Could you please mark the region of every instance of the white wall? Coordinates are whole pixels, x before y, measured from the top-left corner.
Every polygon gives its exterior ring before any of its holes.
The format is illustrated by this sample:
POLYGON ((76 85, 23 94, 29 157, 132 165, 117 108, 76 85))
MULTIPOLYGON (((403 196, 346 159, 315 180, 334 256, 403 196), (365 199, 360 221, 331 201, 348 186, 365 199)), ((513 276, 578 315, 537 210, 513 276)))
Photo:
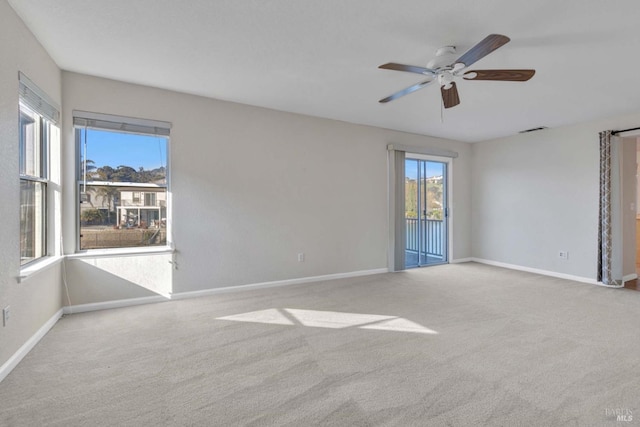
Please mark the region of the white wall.
POLYGON ((621 164, 621 196, 622 200, 621 204, 622 228, 622 277, 628 277, 636 274, 636 234, 635 230, 636 224, 636 189, 637 179, 636 172, 637 168, 636 161, 636 137, 632 138, 623 138, 622 142, 620 162, 621 164))
MULTIPOLYGON (((173 122, 171 133, 171 188, 173 208, 173 232, 179 269, 174 271, 172 287, 174 293, 262 282, 383 268, 387 268, 387 143, 443 148, 460 152, 460 157, 454 160, 453 239, 453 259, 470 257, 470 169, 468 144, 258 108, 77 74, 63 72, 63 87, 65 162, 72 166, 74 159, 71 111, 75 109, 173 122), (304 263, 296 261, 299 251, 307 254, 304 263)), ((72 298, 84 302, 123 298, 122 294, 112 295, 73 292, 72 298)), ((74 215, 65 215, 65 242, 75 242, 74 215)), ((69 279, 71 290, 86 286, 76 273, 77 261, 72 261, 69 279)), ((67 212, 74 212, 76 197, 68 190, 64 199, 67 212)), ((72 167, 66 167, 65 188, 73 188, 72 167)), ((110 280, 92 285, 108 290, 110 280)), ((67 245, 66 250, 72 254, 75 249, 67 245)))
MULTIPOLYGON (((31 276, 20 284, 16 279, 20 271, 19 246, 19 209, 18 128, 18 72, 22 71, 54 100, 59 103, 61 98, 61 78, 59 69, 25 26, 5 0, 0 0, 0 136, 2 151, 0 158, 0 242, 0 309, 10 305, 11 319, 5 328, 0 321, 0 367, 4 364, 34 333, 61 308, 61 285, 59 264, 31 276)), ((55 163, 57 156, 54 151, 52 159, 55 163)))
POLYGON ((477 258, 595 280, 597 267, 598 198, 599 190, 599 131, 621 129, 637 126, 640 121, 640 113, 611 119, 605 119, 563 128, 551 129, 474 144, 472 148, 472 254, 477 258), (569 251, 569 260, 563 260, 557 256, 560 250, 569 251))

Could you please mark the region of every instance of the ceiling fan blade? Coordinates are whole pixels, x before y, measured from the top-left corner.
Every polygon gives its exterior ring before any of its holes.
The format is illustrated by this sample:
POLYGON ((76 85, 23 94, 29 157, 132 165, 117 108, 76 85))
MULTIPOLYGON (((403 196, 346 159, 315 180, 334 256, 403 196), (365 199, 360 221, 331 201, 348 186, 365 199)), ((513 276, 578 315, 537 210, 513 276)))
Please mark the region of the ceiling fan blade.
POLYGON ((463 78, 467 80, 485 80, 508 81, 527 81, 535 74, 535 70, 531 69, 524 69, 520 70, 510 69, 500 69, 496 70, 474 70, 464 73, 463 78))
POLYGON ((484 57, 498 48, 509 42, 510 40, 507 36, 496 34, 491 34, 477 44, 456 60, 456 63, 463 63, 466 68, 484 57))
POLYGON ((435 75, 436 71, 431 69, 422 67, 403 64, 395 63, 387 63, 382 65, 377 68, 391 70, 402 71, 420 74, 427 75, 435 75))
POLYGON ((435 80, 427 80, 414 85, 397 92, 383 99, 379 100, 379 103, 386 103, 416 91, 426 86, 435 80))
POLYGON ((450 108, 459 105, 460 101, 457 89, 455 82, 451 82, 451 86, 449 89, 445 89, 445 86, 441 86, 441 90, 443 102, 445 108, 450 108))

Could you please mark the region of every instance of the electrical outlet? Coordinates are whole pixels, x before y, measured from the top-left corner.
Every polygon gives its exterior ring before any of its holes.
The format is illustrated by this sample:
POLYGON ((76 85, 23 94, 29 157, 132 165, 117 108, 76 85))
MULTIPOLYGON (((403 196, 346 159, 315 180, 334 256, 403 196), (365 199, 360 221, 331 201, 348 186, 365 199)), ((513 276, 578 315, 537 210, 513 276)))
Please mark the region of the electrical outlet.
POLYGON ((302 252, 300 253, 298 253, 298 262, 304 262, 305 258, 305 254, 302 252))
POLYGON ((10 308, 11 307, 7 306, 3 309, 3 327, 6 327, 8 323, 10 316, 10 308))
POLYGON ((568 260, 568 257, 569 255, 567 251, 560 251, 559 250, 558 257, 565 260, 568 260))

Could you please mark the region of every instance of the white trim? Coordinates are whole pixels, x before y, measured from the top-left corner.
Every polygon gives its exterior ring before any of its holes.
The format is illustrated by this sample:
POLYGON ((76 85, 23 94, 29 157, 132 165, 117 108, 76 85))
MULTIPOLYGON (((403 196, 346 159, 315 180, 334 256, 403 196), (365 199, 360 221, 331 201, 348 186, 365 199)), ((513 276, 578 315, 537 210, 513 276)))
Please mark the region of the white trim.
POLYGON ((550 271, 511 264, 494 261, 472 257, 470 261, 484 264, 504 268, 532 273, 569 280, 574 281, 596 285, 606 286, 594 279, 550 271))
POLYGON ((638 274, 634 273, 629 275, 624 276, 622 280, 623 284, 627 282, 628 281, 634 280, 638 278, 638 274))
POLYGON ((474 261, 474 258, 469 257, 467 258, 461 258, 452 260, 448 263, 452 264, 465 263, 474 261))
POLYGON ((596 282, 595 285, 604 287, 609 288, 622 288, 624 287, 623 284, 617 285, 607 285, 601 282, 596 282))
POLYGON ((63 315, 63 310, 60 309, 43 325, 39 328, 37 332, 22 345, 0 368, 0 382, 5 378, 36 345, 47 333, 63 315))
POLYGON ((321 281, 355 277, 385 273, 389 271, 387 268, 380 268, 378 269, 364 270, 345 273, 330 274, 326 275, 306 277, 294 279, 266 282, 208 289, 203 290, 177 293, 171 295, 171 300, 176 300, 214 295, 222 293, 235 292, 249 290, 261 289, 291 285, 311 283, 321 281))
POLYGON ((33 261, 32 263, 27 264, 21 268, 19 274, 17 277, 18 284, 35 274, 42 272, 64 260, 64 256, 48 256, 41 259, 33 261))
POLYGON ((174 253, 175 249, 169 246, 157 246, 155 247, 144 247, 122 248, 100 249, 93 249, 77 252, 73 254, 67 254, 65 258, 72 259, 92 258, 103 257, 116 257, 133 256, 146 255, 169 254, 174 253))
POLYGON ((169 300, 169 297, 157 296, 151 296, 149 297, 143 297, 108 301, 67 306, 63 307, 64 314, 73 314, 110 309, 147 304, 164 302, 169 300))

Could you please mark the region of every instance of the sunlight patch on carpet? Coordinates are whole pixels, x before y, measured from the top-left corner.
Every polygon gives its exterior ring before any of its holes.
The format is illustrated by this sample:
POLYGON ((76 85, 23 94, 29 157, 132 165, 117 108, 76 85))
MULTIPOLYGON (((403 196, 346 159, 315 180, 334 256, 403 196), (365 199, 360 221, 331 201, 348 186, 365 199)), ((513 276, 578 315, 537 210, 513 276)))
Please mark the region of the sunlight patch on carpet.
POLYGON ((293 321, 289 319, 277 309, 270 309, 250 312, 229 316, 217 318, 217 320, 227 320, 245 322, 264 323, 268 324, 287 325, 294 325, 293 321))
POLYGON ((326 311, 295 309, 284 308, 284 310, 305 326, 314 327, 335 328, 335 329, 351 327, 395 318, 391 316, 376 315, 326 311))
POLYGON ((361 326, 362 329, 382 330, 389 331, 412 332, 416 333, 431 334, 437 334, 437 332, 427 328, 419 324, 403 318, 396 318, 386 321, 380 322, 376 324, 361 326))
POLYGON ((384 315, 338 312, 288 308, 280 309, 273 308, 217 318, 217 320, 223 320, 292 326, 297 325, 332 329, 355 328, 371 330, 405 332, 427 334, 437 334, 439 333, 417 323, 400 317, 384 315))

